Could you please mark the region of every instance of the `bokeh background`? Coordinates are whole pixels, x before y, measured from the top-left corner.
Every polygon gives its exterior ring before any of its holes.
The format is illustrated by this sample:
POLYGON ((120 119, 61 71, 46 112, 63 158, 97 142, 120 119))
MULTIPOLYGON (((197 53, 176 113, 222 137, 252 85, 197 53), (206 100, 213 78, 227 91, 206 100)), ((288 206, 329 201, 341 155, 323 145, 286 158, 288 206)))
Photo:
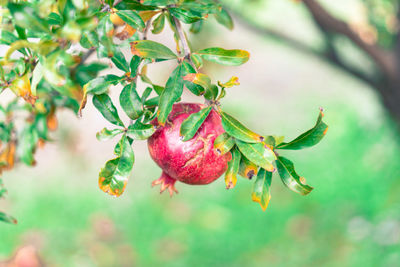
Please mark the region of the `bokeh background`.
MULTIPOLYGON (((89 103, 81 119, 68 112, 58 113, 59 129, 53 136, 54 141, 37 152, 37 167, 31 168, 20 166, 3 177, 9 192, 6 200, 0 201, 0 208, 18 218, 18 225, 0 224, 0 262, 10 258, 22 249, 39 256, 49 266, 393 266, 400 266, 400 156, 399 133, 374 91, 365 84, 315 57, 304 54, 265 36, 260 35, 237 23, 234 32, 229 31, 210 20, 202 33, 196 36, 190 35, 194 48, 217 46, 228 48, 244 48, 251 53, 251 61, 240 67, 222 67, 210 64, 203 70, 215 80, 226 81, 233 75, 239 77, 241 85, 230 89, 222 104, 225 110, 261 133, 283 135, 290 139, 313 126, 320 106, 325 109, 325 120, 330 127, 326 138, 314 148, 284 153, 296 163, 297 170, 315 189, 310 195, 303 197, 290 191, 274 176, 272 184, 272 199, 266 212, 262 211, 258 204, 251 201, 252 182, 241 178, 233 190, 226 191, 223 178, 208 186, 190 186, 180 183, 176 185, 180 193, 172 198, 150 186, 152 180, 158 178, 160 170, 150 159, 145 142, 134 142, 136 160, 134 170, 124 195, 119 198, 112 198, 97 189, 97 175, 106 160, 112 157, 112 150, 117 140, 100 143, 95 138, 95 133, 108 124, 89 103)), ((295 1, 269 0, 255 2, 244 11, 277 29, 291 34, 316 47, 322 43, 305 7, 295 1)), ((343 19, 361 18, 364 14, 358 0, 323 1, 343 19)), ((171 69, 169 63, 160 63, 150 68, 150 77, 164 84, 171 69)), ((153 37, 173 46, 171 31, 159 36, 153 37)), ((348 59, 359 62, 359 54, 349 52, 348 59)), ((186 94, 184 101, 202 101, 186 94)), ((238 8, 239 1, 228 2, 238 8)), ((113 88, 113 95, 117 95, 119 88, 113 88)))

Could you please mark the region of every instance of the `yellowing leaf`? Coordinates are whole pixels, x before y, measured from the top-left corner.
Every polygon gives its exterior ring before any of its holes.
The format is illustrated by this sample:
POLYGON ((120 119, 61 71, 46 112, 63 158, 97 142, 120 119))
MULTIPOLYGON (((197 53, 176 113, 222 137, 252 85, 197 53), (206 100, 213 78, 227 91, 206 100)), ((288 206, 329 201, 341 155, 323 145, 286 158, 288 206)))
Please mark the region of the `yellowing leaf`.
POLYGON ((229 88, 235 86, 240 85, 240 83, 238 77, 233 76, 233 77, 229 78, 231 79, 225 83, 223 83, 219 81, 218 80, 218 85, 221 87, 225 88, 229 88))
POLYGON ((10 87, 11 90, 17 95, 21 97, 26 101, 32 105, 34 105, 35 101, 36 101, 37 97, 33 96, 33 95, 31 91, 31 86, 28 74, 26 74, 22 76, 15 79, 12 83, 10 87))
POLYGON ((232 150, 232 160, 228 162, 228 168, 225 174, 225 179, 226 187, 227 189, 231 189, 234 188, 237 182, 237 174, 239 170, 239 166, 241 158, 241 154, 236 148, 232 150))
POLYGON ((261 206, 261 208, 265 211, 269 203, 271 197, 270 193, 270 189, 272 177, 272 173, 267 171, 263 169, 260 169, 259 174, 258 172, 257 178, 253 186, 252 199, 254 202, 258 202, 261 206))
POLYGON ((241 175, 243 177, 250 179, 255 175, 257 175, 258 171, 258 166, 247 159, 248 158, 242 157, 240 164, 239 171, 239 175, 241 175))
POLYGON ((223 155, 231 150, 235 144, 235 140, 230 136, 226 133, 223 133, 216 138, 214 142, 214 147, 217 151, 219 153, 223 155))

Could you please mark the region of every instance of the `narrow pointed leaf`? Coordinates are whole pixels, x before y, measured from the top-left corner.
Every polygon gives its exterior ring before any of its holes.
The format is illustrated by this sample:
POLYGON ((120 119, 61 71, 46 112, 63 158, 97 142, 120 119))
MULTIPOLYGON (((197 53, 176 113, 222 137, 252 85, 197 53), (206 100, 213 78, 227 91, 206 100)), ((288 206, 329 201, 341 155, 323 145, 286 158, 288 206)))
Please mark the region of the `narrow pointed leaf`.
POLYGON ((115 85, 121 81, 121 78, 115 75, 109 75, 103 76, 96 78, 85 84, 83 88, 84 88, 85 93, 98 94, 102 94, 106 92, 108 92, 107 91, 111 85, 115 85))
POLYGON ((115 153, 117 157, 107 162, 99 174, 99 188, 104 192, 110 195, 119 197, 124 191, 130 174, 133 167, 134 161, 134 154, 128 138, 124 135, 121 139, 117 145, 115 149, 115 153))
POLYGON ((17 220, 11 216, 6 214, 2 212, 0 212, 0 223, 1 221, 4 222, 13 224, 17 224, 17 220))
POLYGON ((225 131, 230 135, 242 141, 250 143, 262 142, 265 138, 255 133, 250 130, 237 120, 230 115, 224 112, 219 113, 221 114, 222 124, 225 131))
POLYGON ((246 157, 242 157, 241 160, 239 170, 239 175, 248 179, 252 179, 252 177, 258 173, 258 166, 252 162, 247 159, 246 157))
POLYGON ((148 40, 139 40, 141 41, 136 41, 132 42, 131 46, 131 50, 133 54, 138 56, 140 57, 154 59, 176 59, 177 57, 169 48, 157 42, 148 40))
POLYGON ((122 108, 128 116, 130 119, 135 120, 140 117, 143 113, 143 108, 141 99, 136 90, 136 84, 135 82, 131 82, 131 83, 125 86, 121 92, 119 99, 122 108))
POLYGON ((143 20, 135 11, 131 10, 119 10, 119 11, 115 13, 124 21, 133 28, 138 29, 141 31, 145 28, 145 24, 143 20))
POLYGON ((258 202, 261 206, 264 212, 265 211, 269 203, 271 197, 270 190, 271 183, 272 177, 272 173, 265 170, 261 168, 258 173, 256 180, 253 186, 252 197, 253 202, 258 202))
POLYGON ((231 152, 232 156, 232 160, 228 162, 228 166, 227 170, 225 174, 225 179, 226 187, 227 189, 231 189, 234 188, 237 182, 237 174, 239 170, 239 167, 241 158, 241 154, 237 148, 234 148, 231 152))
POLYGON ((322 111, 320 111, 317 121, 314 127, 306 132, 302 134, 293 140, 287 143, 283 142, 279 144, 276 148, 279 149, 297 150, 313 146, 320 142, 324 136, 325 136, 328 129, 328 127, 322 120, 322 119, 324 115, 322 111))
POLYGON ((111 98, 106 94, 101 94, 99 95, 94 95, 93 98, 93 103, 95 107, 96 107, 106 120, 113 124, 124 127, 123 123, 119 117, 117 110, 113 104, 111 98))
POLYGON ((114 52, 113 56, 111 59, 113 63, 114 63, 116 67, 125 72, 129 72, 130 70, 128 63, 125 58, 125 57, 122 52, 118 49, 115 49, 114 52))
POLYGON ((153 21, 152 26, 153 26, 152 33, 155 34, 161 33, 164 28, 165 22, 165 15, 166 14, 162 13, 153 21))
POLYGON ((155 129, 153 125, 149 124, 144 124, 139 121, 136 121, 136 122, 128 127, 127 134, 129 137, 135 140, 145 140, 149 138, 155 131, 155 129))
POLYGON ((235 144, 235 142, 234 138, 233 138, 226 133, 223 133, 216 138, 214 142, 214 147, 217 151, 219 153, 223 155, 231 150, 235 144))
POLYGON ((239 78, 234 76, 230 78, 230 80, 224 83, 223 83, 219 81, 218 84, 221 87, 225 88, 229 88, 235 86, 240 85, 239 78))
POLYGON ((249 60, 249 54, 247 51, 235 49, 233 50, 226 50, 222 48, 215 47, 213 48, 209 48, 197 51, 195 54, 200 55, 203 59, 220 64, 230 66, 237 66, 241 65, 245 63, 249 60))
POLYGON ((187 141, 193 138, 201 126, 208 116, 212 109, 211 105, 208 107, 203 109, 196 113, 191 114, 189 117, 182 122, 180 130, 180 134, 183 138, 183 141, 187 141))
POLYGON ((276 156, 274 152, 267 146, 262 144, 263 143, 256 143, 254 144, 250 143, 246 143, 236 139, 236 143, 240 151, 248 160, 261 167, 269 171, 274 171, 274 167, 271 163, 276 160, 276 156))
POLYGON ((123 130, 121 129, 114 129, 110 130, 106 128, 103 128, 101 131, 96 133, 96 138, 100 141, 107 141, 113 138, 119 134, 123 133, 123 130))
POLYGON ((136 75, 138 71, 139 66, 142 60, 141 58, 137 56, 133 56, 130 62, 130 69, 131 75, 129 76, 133 77, 136 76, 136 75))
POLYGON ((201 14, 188 10, 179 8, 170 8, 168 9, 172 16, 176 17, 178 19, 183 22, 187 24, 191 24, 202 19, 201 14))
POLYGON ((278 171, 279 174, 283 183, 291 190, 302 195, 306 195, 310 193, 313 189, 314 188, 310 186, 306 184, 305 185, 305 181, 304 177, 301 177, 296 173, 293 162, 286 158, 279 156, 276 162, 277 167, 278 171))
POLYGON ((222 25, 229 29, 229 30, 233 30, 234 26, 233 21, 231 17, 228 12, 224 9, 221 9, 220 11, 215 14, 215 17, 218 22, 222 25))
POLYGON ((164 125, 170 112, 171 112, 173 104, 181 97, 183 90, 183 80, 181 76, 182 70, 182 64, 180 64, 172 73, 167 82, 165 88, 160 97, 159 107, 158 114, 158 122, 162 125, 164 125))

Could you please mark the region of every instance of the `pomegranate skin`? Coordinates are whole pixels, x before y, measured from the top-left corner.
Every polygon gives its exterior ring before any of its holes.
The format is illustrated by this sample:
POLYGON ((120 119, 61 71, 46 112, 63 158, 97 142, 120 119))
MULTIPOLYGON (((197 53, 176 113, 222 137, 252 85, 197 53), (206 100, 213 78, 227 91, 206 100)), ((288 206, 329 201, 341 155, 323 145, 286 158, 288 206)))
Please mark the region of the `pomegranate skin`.
MULTIPOLYGON (((227 170, 227 164, 231 159, 231 154, 227 153, 221 156, 214 148, 214 142, 217 137, 224 132, 219 114, 216 111, 212 110, 200 128, 192 139, 184 142, 180 136, 180 128, 183 121, 191 114, 200 111, 204 106, 199 104, 189 103, 174 104, 165 126, 160 126, 156 131, 148 140, 148 147, 151 157, 163 171, 161 178, 153 182, 153 185, 157 184, 161 184, 162 191, 169 187, 170 194, 177 190, 174 187, 175 180, 188 184, 195 185, 202 185, 211 183, 220 177, 227 170)), ((157 119, 152 124, 158 125, 157 119)))

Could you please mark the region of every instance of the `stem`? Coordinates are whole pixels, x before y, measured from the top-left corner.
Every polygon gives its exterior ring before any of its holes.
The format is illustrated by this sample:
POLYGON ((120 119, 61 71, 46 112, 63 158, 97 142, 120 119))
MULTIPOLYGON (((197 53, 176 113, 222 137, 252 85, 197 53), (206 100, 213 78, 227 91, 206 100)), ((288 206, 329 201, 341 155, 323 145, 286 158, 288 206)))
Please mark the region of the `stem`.
POLYGON ((177 18, 174 17, 174 22, 176 26, 176 29, 178 33, 180 41, 181 41, 184 55, 184 58, 188 59, 189 62, 196 71, 197 73, 197 69, 191 58, 191 50, 188 43, 185 33, 180 22, 177 18))
POLYGON ((152 19, 149 19, 146 23, 146 24, 143 34, 142 40, 147 40, 147 38, 148 32, 151 26, 152 19))

